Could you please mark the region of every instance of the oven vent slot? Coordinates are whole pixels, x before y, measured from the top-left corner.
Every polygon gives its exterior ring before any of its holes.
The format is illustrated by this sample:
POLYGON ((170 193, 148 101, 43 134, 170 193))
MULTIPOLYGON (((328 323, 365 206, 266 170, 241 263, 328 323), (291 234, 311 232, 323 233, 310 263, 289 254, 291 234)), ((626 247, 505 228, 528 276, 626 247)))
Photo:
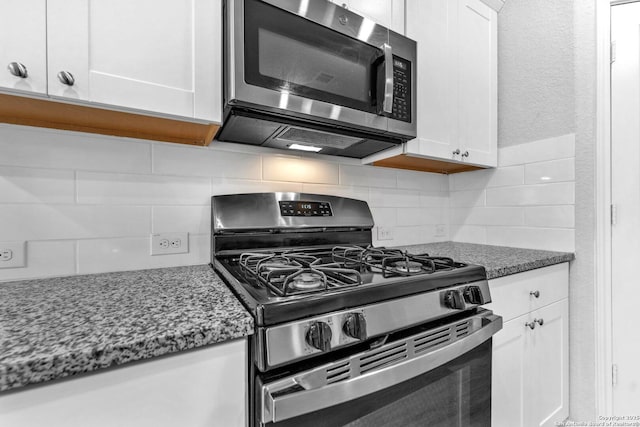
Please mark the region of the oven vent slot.
POLYGON ((350 366, 349 361, 344 361, 344 362, 332 367, 328 368, 326 371, 327 384, 329 384, 340 381, 346 379, 350 378, 350 366))
POLYGON ((371 354, 364 356, 359 359, 360 373, 363 374, 369 371, 391 364, 401 361, 407 357, 407 348, 406 341, 396 346, 371 354))
POLYGON ((470 325, 469 321, 465 321, 456 325, 456 337, 459 338, 463 337, 469 334, 469 329, 470 325))
POLYGON ((417 354, 429 350, 433 348, 449 342, 451 338, 450 327, 445 329, 441 330, 424 335, 418 338, 414 339, 414 352, 417 354))

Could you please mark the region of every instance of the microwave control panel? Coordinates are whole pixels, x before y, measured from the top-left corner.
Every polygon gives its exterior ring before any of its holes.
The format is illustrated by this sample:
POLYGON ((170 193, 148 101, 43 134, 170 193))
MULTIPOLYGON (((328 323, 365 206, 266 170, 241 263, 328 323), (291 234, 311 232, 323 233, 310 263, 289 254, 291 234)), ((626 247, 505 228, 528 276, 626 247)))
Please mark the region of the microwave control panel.
POLYGON ((411 122, 411 63, 408 61, 394 55, 393 58, 394 84, 393 107, 391 117, 394 119, 406 122, 411 122))
POLYGON ((312 216, 332 216, 332 212, 330 204, 326 202, 298 201, 279 201, 280 210, 281 216, 303 216, 307 217, 312 216))

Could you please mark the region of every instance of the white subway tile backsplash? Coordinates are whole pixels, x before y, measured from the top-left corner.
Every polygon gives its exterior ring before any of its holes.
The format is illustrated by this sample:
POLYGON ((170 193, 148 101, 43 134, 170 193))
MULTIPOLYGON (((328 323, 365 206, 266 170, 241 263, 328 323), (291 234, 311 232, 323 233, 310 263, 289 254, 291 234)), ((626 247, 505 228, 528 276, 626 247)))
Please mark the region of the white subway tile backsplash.
POLYGON ((339 169, 339 183, 342 185, 348 185, 387 188, 397 188, 397 173, 395 169, 367 166, 360 166, 340 164, 339 169))
POLYGON ((73 203, 75 200, 75 179, 73 171, 49 169, 42 169, 11 167, 4 167, 0 166, 0 203, 73 203))
POLYGON ((27 243, 26 250, 26 267, 22 268, 0 269, 0 282, 5 281, 35 278, 73 275, 76 271, 76 251, 75 253, 76 242, 72 240, 67 241, 31 241, 27 243))
POLYGON ((394 228, 394 239, 391 241, 381 241, 376 244, 382 246, 401 246, 424 243, 433 241, 434 229, 433 227, 425 226, 398 226, 394 228))
POLYGON ((368 201, 369 197, 369 190, 367 187, 347 186, 316 184, 303 183, 302 186, 302 193, 331 195, 352 198, 354 199, 368 201))
POLYGON ((211 191, 211 178, 150 175, 115 174, 92 172, 77 172, 77 195, 79 203, 144 205, 187 204, 203 205, 209 203, 211 191))
POLYGON ((398 209, 397 214, 397 223, 401 226, 413 226, 431 224, 440 224, 448 222, 445 216, 445 212, 441 209, 435 208, 404 208, 402 209, 398 209))
POLYGON ((478 189, 483 189, 491 187, 510 186, 524 184, 524 166, 512 166, 494 169, 486 169, 455 174, 450 175, 450 191, 456 191, 478 189))
POLYGON ((186 232, 196 234, 207 234, 211 232, 211 208, 209 204, 206 206, 152 206, 152 233, 179 232, 186 232))
POLYGON ((142 236, 148 235, 151 230, 151 222, 150 207, 136 206, 93 206, 71 205, 22 204, 20 205, 1 205, 0 210, 0 235, 3 240, 52 240, 106 237, 142 236))
POLYGON ((486 233, 487 235, 486 226, 480 226, 464 225, 460 226, 452 225, 451 230, 452 239, 451 240, 459 242, 475 243, 480 244, 486 244, 487 240, 486 233))
POLYGON ((565 135, 513 146, 500 148, 498 152, 498 163, 499 167, 554 160, 558 159, 575 157, 575 133, 565 135))
POLYGON ((261 155, 248 154, 229 151, 215 150, 215 141, 211 147, 185 147, 174 144, 155 143, 152 147, 153 151, 153 170, 154 174, 189 176, 208 176, 256 180, 261 179, 261 155))
POLYGON ((78 258, 79 274, 85 274, 115 271, 121 271, 178 266, 206 264, 210 261, 210 235, 193 235, 189 234, 189 253, 151 256, 149 238, 94 239, 88 240, 82 240, 78 242, 78 258))
POLYGON ((461 191, 450 192, 450 199, 449 203, 451 208, 464 207, 485 206, 485 197, 486 191, 483 189, 473 189, 475 190, 461 191))
POLYGON ((524 208, 525 216, 525 225, 535 227, 544 227, 575 228, 575 207, 572 205, 563 205, 561 206, 542 206, 528 207, 524 208))
POLYGON ((493 245, 516 247, 523 247, 536 249, 571 252, 575 250, 575 234, 574 229, 552 228, 503 227, 487 227, 487 243, 493 245))
POLYGON ((449 182, 448 176, 443 174, 429 173, 405 170, 397 170, 397 187, 401 189, 410 189, 423 191, 442 192, 448 192, 449 182))
POLYGON ((450 220, 452 224, 467 225, 520 225, 524 225, 524 208, 504 207, 475 207, 471 208, 454 208, 450 209, 450 220))
POLYGON ((573 182, 563 182, 557 183, 494 188, 487 189, 486 194, 486 206, 516 206, 539 205, 558 205, 573 204, 575 199, 573 182))
POLYGON ((11 166, 36 167, 75 170, 75 169, 117 172, 131 172, 140 173, 151 172, 151 152, 150 143, 137 140, 128 139, 81 133, 18 126, 0 127, 0 164, 11 166))
POLYGON ((212 191, 212 195, 236 194, 260 192, 298 192, 302 191, 302 184, 298 183, 286 182, 256 181, 242 180, 222 178, 211 178, 212 191))
POLYGON ((371 208, 373 218, 376 226, 392 227, 397 225, 397 208, 371 208))
POLYGON ((420 206, 426 208, 431 207, 445 209, 449 208, 449 192, 429 192, 427 193, 420 193, 420 206))
POLYGON ((289 156, 276 151, 216 142, 205 148, 7 125, 0 128, 0 236, 5 240, 27 240, 27 268, 0 270, 0 281, 15 279, 208 263, 210 259, 210 199, 212 195, 272 191, 338 195, 369 201, 376 226, 390 227, 394 239, 381 241, 373 234, 373 244, 391 246, 448 240, 573 251, 574 219, 574 136, 570 135, 499 149, 501 167, 449 176, 360 165, 357 160, 322 156, 289 156), (188 232, 190 237, 189 254, 150 256, 149 233, 188 232), (436 232, 436 225, 445 230, 444 237, 436 232))
POLYGON ((283 156, 270 156, 263 158, 263 174, 262 179, 270 181, 280 181, 325 184, 338 184, 339 178, 339 164, 303 158, 283 156))
POLYGON ((525 165, 525 184, 536 184, 556 182, 571 181, 575 181, 574 158, 569 158, 567 159, 563 159, 544 162, 532 163, 525 165))
POLYGON ((381 188, 369 188, 369 203, 371 207, 395 207, 399 208, 412 207, 419 207, 421 202, 420 193, 416 191, 408 190, 385 189, 381 188))

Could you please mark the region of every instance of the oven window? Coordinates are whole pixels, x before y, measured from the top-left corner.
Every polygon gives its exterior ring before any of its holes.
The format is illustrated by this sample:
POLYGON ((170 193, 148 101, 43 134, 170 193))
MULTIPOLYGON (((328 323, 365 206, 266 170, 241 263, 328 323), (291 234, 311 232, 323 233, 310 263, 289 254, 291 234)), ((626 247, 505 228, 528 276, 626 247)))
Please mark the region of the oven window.
POLYGON ((319 411, 275 424, 279 426, 347 426, 351 427, 370 426, 407 427, 411 426, 420 427, 428 426, 433 427, 489 427, 491 423, 491 339, 471 351, 429 372, 388 389, 382 390, 367 396, 319 411))
POLYGON ((258 1, 246 0, 245 5, 245 81, 249 84, 275 90, 282 90, 305 97, 369 112, 375 113, 375 76, 376 60, 380 58, 382 52, 374 47, 331 30, 327 28, 268 4, 258 1))

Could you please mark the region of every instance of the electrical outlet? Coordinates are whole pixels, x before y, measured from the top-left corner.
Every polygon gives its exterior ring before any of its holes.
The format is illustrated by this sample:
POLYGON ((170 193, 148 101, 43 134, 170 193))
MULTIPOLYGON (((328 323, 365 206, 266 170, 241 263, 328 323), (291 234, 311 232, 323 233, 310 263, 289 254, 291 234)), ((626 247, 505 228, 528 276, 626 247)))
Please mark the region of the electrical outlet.
POLYGON ((18 241, 16 242, 0 242, 0 268, 17 268, 26 266, 25 260, 26 260, 26 241, 18 241))
POLYGON ((163 255, 170 254, 187 253, 189 252, 188 243, 188 233, 177 232, 173 233, 151 234, 151 255, 163 255))
POLYGON ((435 232, 434 237, 444 237, 446 234, 446 226, 443 224, 436 224, 435 228, 435 232))
POLYGON ((384 240, 393 240, 393 229, 389 227, 377 227, 377 240, 381 241, 384 240))

